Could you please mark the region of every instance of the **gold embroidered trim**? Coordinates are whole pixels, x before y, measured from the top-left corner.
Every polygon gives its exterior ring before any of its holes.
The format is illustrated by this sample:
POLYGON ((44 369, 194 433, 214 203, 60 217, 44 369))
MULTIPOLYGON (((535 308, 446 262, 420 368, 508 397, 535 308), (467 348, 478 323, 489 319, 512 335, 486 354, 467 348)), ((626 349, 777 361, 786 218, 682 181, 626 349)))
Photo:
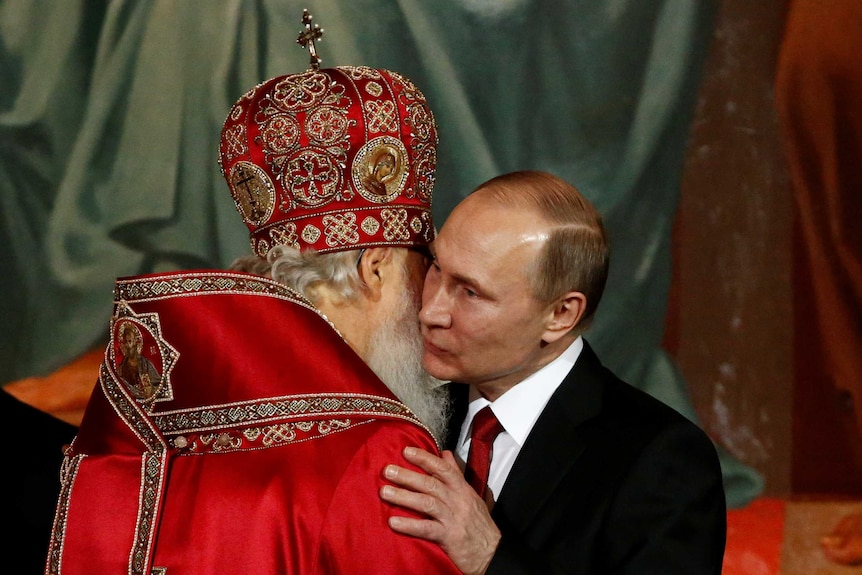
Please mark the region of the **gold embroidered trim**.
POLYGON ((200 455, 212 453, 258 450, 304 442, 316 439, 372 422, 373 419, 358 421, 347 419, 330 419, 326 420, 279 423, 268 426, 246 428, 239 430, 231 430, 209 433, 193 433, 174 437, 171 442, 179 455, 200 455))
POLYGON ((139 404, 124 386, 119 383, 119 379, 104 362, 100 374, 101 388, 116 412, 147 448, 142 454, 141 473, 141 482, 139 494, 139 506, 133 546, 130 552, 129 575, 144 575, 154 541, 154 527, 157 519, 167 464, 167 443, 142 410, 143 406, 139 404))
POLYGON ((61 487, 48 550, 48 564, 46 570, 46 575, 59 575, 60 567, 67 524, 71 490, 79 468, 84 455, 71 456, 67 454, 62 463, 60 476, 61 487))
POLYGON ((377 416, 398 417, 421 424, 407 407, 398 401, 379 396, 360 394, 331 394, 304 394, 202 407, 159 412, 151 416, 155 424, 165 435, 200 433, 242 426, 242 427, 300 419, 307 420, 311 414, 319 421, 358 416, 377 416))
POLYGON ((129 575, 143 575, 146 570, 146 566, 153 551, 155 528, 160 503, 167 464, 166 453, 154 453, 146 452, 142 454, 141 477, 141 483, 139 495, 139 510, 136 527, 133 547, 130 555, 129 575))
POLYGON ((100 384, 105 395, 113 407, 115 411, 146 447, 150 451, 157 454, 164 452, 167 447, 159 432, 144 415, 143 406, 132 397, 129 392, 119 381, 119 377, 103 362, 100 372, 100 384))
POLYGON ((114 289, 114 303, 119 306, 127 306, 131 303, 205 294, 229 294, 242 295, 249 294, 266 295, 289 301, 314 312, 328 323, 331 328, 343 339, 343 335, 328 318, 303 295, 291 288, 274 280, 265 277, 219 271, 199 273, 191 272, 179 272, 175 274, 165 274, 152 277, 137 277, 117 280, 114 289))
POLYGON ((196 295, 205 293, 264 294, 287 299, 302 306, 314 309, 308 300, 293 289, 268 278, 223 272, 217 273, 183 273, 159 275, 151 278, 143 277, 117 280, 114 290, 114 302, 129 302, 154 300, 178 296, 196 295))

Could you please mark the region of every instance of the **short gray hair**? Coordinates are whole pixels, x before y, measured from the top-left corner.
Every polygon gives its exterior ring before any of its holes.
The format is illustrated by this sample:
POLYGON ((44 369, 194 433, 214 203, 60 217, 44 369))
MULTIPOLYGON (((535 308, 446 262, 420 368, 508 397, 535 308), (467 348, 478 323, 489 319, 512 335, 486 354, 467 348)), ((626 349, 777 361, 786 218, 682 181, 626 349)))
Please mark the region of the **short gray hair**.
POLYGON ((550 303, 568 291, 577 291, 586 295, 586 309, 576 329, 577 334, 585 331, 591 324, 604 291, 609 271, 610 251, 607 235, 600 213, 574 186, 558 177, 542 171, 518 171, 496 177, 480 185, 475 191, 485 190, 495 200, 501 204, 521 210, 532 210, 545 222, 549 235, 541 253, 528 272, 534 296, 543 303, 550 303))
POLYGON ((359 275, 357 267, 358 261, 361 256, 361 250, 353 250, 322 254, 314 250, 308 249, 303 251, 287 245, 276 245, 267 253, 267 259, 252 255, 239 258, 232 263, 229 269, 233 271, 243 271, 271 278, 297 291, 314 303, 317 299, 317 288, 325 286, 334 293, 336 298, 341 301, 350 301, 358 297, 365 286, 359 275))

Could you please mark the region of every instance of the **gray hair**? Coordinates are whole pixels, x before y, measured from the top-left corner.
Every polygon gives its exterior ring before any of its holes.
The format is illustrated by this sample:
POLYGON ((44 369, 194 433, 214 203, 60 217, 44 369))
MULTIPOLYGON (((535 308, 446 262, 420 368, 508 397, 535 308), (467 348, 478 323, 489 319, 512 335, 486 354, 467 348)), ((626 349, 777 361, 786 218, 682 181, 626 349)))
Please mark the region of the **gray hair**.
POLYGON ((322 254, 314 250, 301 251, 292 246, 284 245, 276 245, 268 252, 266 260, 254 255, 240 257, 230 265, 229 270, 247 272, 271 278, 299 292, 313 303, 317 302, 318 288, 325 286, 332 292, 337 300, 344 302, 356 299, 365 287, 359 275, 357 265, 362 250, 353 250, 322 254))

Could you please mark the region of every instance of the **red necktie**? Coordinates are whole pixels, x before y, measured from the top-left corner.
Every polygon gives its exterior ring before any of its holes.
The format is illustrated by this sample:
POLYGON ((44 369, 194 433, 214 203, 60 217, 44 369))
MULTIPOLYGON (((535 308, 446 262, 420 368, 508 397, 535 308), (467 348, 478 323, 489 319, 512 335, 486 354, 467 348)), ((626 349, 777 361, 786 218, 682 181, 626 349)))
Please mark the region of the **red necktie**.
POLYGON ((493 443, 496 437, 503 429, 489 405, 479 411, 475 416, 472 423, 471 442, 465 472, 465 478, 482 499, 486 498, 487 485, 492 454, 493 443))

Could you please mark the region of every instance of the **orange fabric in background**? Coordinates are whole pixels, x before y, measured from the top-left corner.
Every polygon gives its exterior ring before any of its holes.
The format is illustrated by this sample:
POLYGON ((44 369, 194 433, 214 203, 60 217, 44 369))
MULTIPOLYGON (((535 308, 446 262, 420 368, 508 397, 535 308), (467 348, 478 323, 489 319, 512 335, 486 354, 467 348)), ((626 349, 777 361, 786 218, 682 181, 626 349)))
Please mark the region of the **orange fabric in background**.
POLYGON ((785 514, 785 501, 771 498, 761 498, 754 501, 746 507, 729 511, 727 519, 727 541, 722 574, 727 575, 779 575, 785 514))
POLYGON ((809 339, 821 340, 825 359, 823 367, 837 388, 845 390, 853 396, 858 420, 862 421, 862 334, 862 143, 862 3, 858 0, 795 0, 791 5, 776 78, 776 104, 795 196, 797 221, 801 229, 808 272, 808 284, 798 288, 811 291, 816 307, 804 314, 809 339))
POLYGON ((795 200, 794 277, 795 384, 793 409, 792 488, 794 493, 819 493, 862 494, 862 301, 862 149, 862 61, 859 56, 862 43, 862 0, 794 0, 790 4, 775 82, 776 108, 795 200))
POLYGON ((79 426, 88 401, 97 381, 99 366, 104 356, 104 347, 100 346, 82 355, 75 360, 46 376, 42 377, 35 376, 11 382, 2 389, 19 400, 60 420, 75 426, 79 426))

